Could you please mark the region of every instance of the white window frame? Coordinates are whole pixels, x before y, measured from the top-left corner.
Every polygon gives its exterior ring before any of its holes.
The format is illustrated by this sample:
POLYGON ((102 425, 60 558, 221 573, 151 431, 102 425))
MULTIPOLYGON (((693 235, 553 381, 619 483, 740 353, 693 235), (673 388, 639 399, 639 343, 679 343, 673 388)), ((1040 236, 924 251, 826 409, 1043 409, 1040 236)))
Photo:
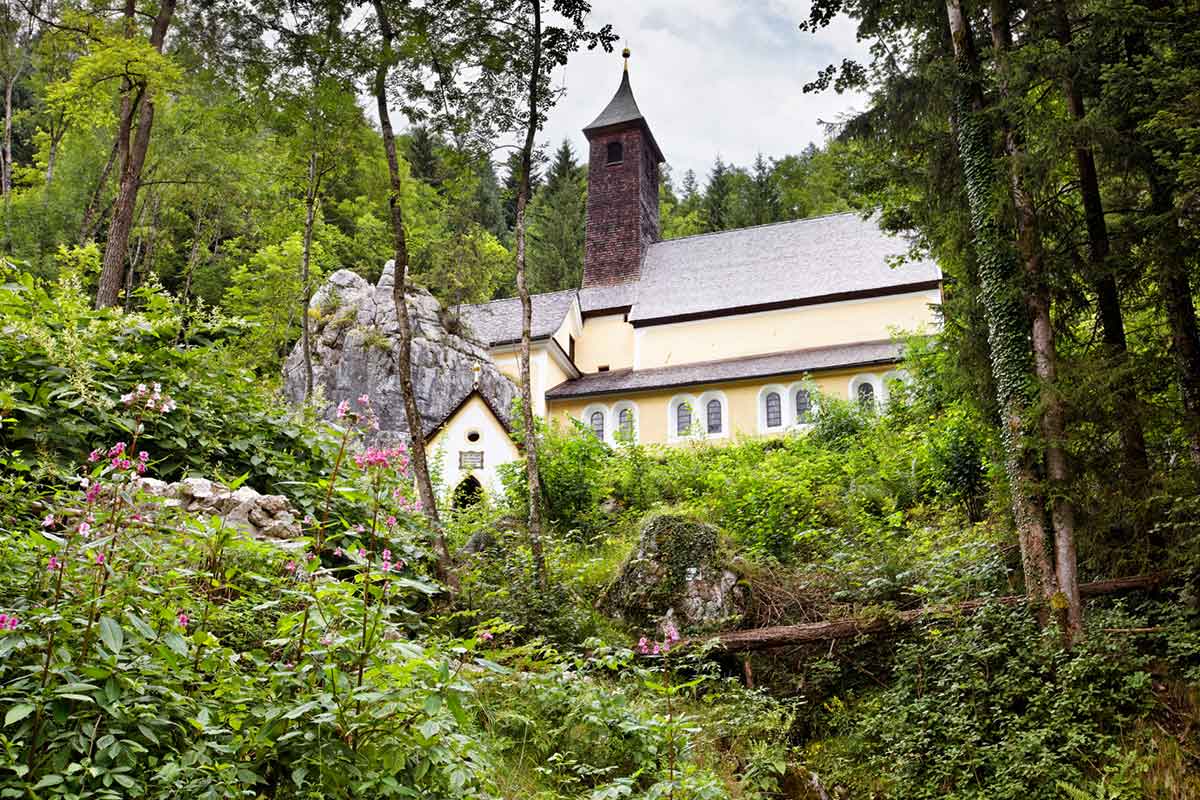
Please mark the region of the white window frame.
POLYGON ((699 414, 699 402, 695 396, 690 394, 680 394, 672 397, 667 406, 667 429, 668 441, 684 441, 703 437, 697 435, 697 421, 699 414), (692 414, 692 424, 690 432, 686 434, 677 434, 676 408, 683 403, 687 403, 690 407, 692 414))
POLYGON ((607 442, 609 438, 611 428, 610 423, 610 412, 607 405, 599 403, 592 403, 585 407, 582 413, 580 420, 590 434, 595 435, 591 425, 591 418, 593 413, 600 412, 603 416, 605 427, 604 436, 601 440, 607 442))
POLYGON ((810 381, 803 380, 794 382, 788 386, 788 400, 787 407, 790 413, 788 426, 797 430, 807 430, 813 425, 819 412, 819 401, 820 394, 816 385, 810 381), (805 390, 809 396, 809 422, 803 422, 799 420, 798 410, 795 398, 798 390, 805 390))
POLYGON ((732 420, 730 416, 728 399, 721 390, 710 390, 700 395, 698 405, 700 417, 700 434, 703 439, 724 439, 731 437, 732 420), (722 428, 719 433, 708 433, 707 407, 710 400, 716 400, 720 403, 722 428))
POLYGON ((776 433, 785 431, 790 427, 790 423, 795 414, 788 414, 794 402, 789 402, 789 393, 787 387, 779 384, 769 384, 760 389, 757 400, 758 414, 757 426, 759 433, 776 433), (767 396, 772 392, 778 393, 780 400, 780 426, 768 426, 767 421, 767 396))
POLYGON ((615 403, 612 408, 610 429, 612 444, 621 444, 617 437, 620 427, 620 413, 627 409, 631 411, 633 415, 632 445, 640 441, 640 411, 636 402, 629 400, 623 400, 615 403))
POLYGON ((882 410, 885 397, 881 379, 874 373, 861 373, 851 378, 848 385, 848 400, 857 406, 859 402, 858 390, 861 385, 868 384, 873 388, 874 406, 876 411, 882 410))

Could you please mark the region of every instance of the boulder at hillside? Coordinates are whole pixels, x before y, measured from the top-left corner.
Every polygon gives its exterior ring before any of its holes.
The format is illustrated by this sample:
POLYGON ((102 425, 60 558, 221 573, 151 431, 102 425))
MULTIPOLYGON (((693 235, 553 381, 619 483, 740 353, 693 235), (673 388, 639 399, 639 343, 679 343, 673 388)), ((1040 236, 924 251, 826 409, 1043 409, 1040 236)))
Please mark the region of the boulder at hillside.
MULTIPOLYGON (((376 286, 351 270, 338 270, 312 295, 311 304, 314 387, 323 399, 323 416, 333 420, 338 402, 368 394, 380 421, 379 440, 407 440, 408 431, 398 373, 399 328, 393 300, 394 270, 390 260, 376 286)), ((446 329, 439 302, 425 290, 409 286, 407 300, 412 329, 413 386, 426 433, 442 422, 471 392, 476 385, 498 413, 508 415, 517 392, 513 383, 496 369, 484 344, 446 329)), ((291 402, 300 403, 304 398, 304 371, 302 343, 298 341, 284 364, 284 392, 291 402)))
POLYGON ((633 624, 643 626, 673 622, 680 629, 700 630, 729 625, 739 620, 746 607, 747 592, 738 575, 723 563, 719 552, 717 531, 714 527, 681 515, 659 514, 648 517, 643 523, 637 546, 606 591, 601 602, 611 612, 633 624))

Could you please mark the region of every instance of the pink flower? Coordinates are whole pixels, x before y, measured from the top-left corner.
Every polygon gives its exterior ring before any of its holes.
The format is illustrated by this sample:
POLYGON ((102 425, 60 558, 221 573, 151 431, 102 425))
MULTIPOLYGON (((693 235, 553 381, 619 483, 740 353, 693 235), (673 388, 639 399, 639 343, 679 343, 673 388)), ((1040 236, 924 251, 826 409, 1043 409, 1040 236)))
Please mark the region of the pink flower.
POLYGON ((188 615, 183 612, 178 613, 177 622, 181 628, 186 629, 188 626, 190 619, 188 615))
POLYGON ((124 405, 129 406, 133 403, 134 399, 134 393, 126 393, 119 398, 124 405))
POLYGON ((361 524, 359 524, 355 526, 355 531, 360 534, 365 533, 365 527, 361 524))
POLYGON ((149 456, 148 452, 143 450, 138 453, 138 458, 139 462, 144 463, 148 461, 149 456))
POLYGON ((85 494, 85 498, 88 503, 94 503, 98 498, 101 488, 101 483, 97 481, 90 484, 85 494))
POLYGON ((488 630, 484 630, 477 635, 479 639, 484 642, 490 642, 495 636, 488 630))
POLYGON ((160 412, 164 414, 169 413, 177 408, 177 405, 173 398, 167 398, 160 407, 160 412))
POLYGON ((285 570, 290 574, 294 574, 297 569, 297 565, 295 561, 289 560, 285 566, 285 570))
POLYGON ((104 565, 106 561, 105 553, 101 552, 97 552, 94 558, 96 565, 104 565))
POLYGON ((55 556, 51 556, 48 561, 47 570, 53 572, 58 570, 62 568, 62 562, 55 556))
POLYGON ((337 405, 336 414, 337 419, 342 419, 346 417, 350 410, 350 404, 349 400, 343 400, 337 405))
POLYGON ((367 406, 370 404, 370 400, 369 395, 364 393, 358 397, 358 404, 362 406, 367 406))
POLYGON ((674 624, 668 623, 665 630, 667 643, 670 644, 679 641, 679 634, 674 624))
POLYGON ((306 553, 305 560, 309 562, 313 561, 316 557, 316 553, 311 552, 306 553))
POLYGON ((646 654, 649 652, 649 643, 646 637, 642 636, 639 640, 636 648, 639 653, 646 654))
POLYGON ((90 534, 91 526, 88 521, 80 521, 78 528, 78 533, 82 536, 86 537, 90 534))
POLYGON ((15 630, 18 626, 19 622, 18 618, 14 615, 9 618, 7 626, 9 630, 15 630))
POLYGON ((43 528, 52 528, 56 523, 55 516, 51 513, 46 516, 41 523, 43 528))
POLYGON ((383 573, 389 572, 392 567, 392 563, 389 559, 385 558, 383 559, 381 568, 383 573))
POLYGON ((0 629, 6 627, 8 619, 8 615, 0 612, 0 629))
POLYGON ((383 549, 382 556, 384 560, 390 561, 392 557, 392 553, 391 553, 390 549, 383 549))
POLYGON ((333 644, 333 636, 328 633, 321 638, 321 643, 327 646, 333 644))
POLYGON ((366 557, 366 551, 365 549, 360 547, 357 552, 358 557, 361 559, 366 557))
POLYGON ((110 457, 117 457, 124 453, 127 445, 122 440, 111 446, 106 454, 110 457))
POLYGON ((135 511, 131 516, 131 521, 136 522, 140 522, 144 520, 141 514, 135 511))
POLYGON ((656 642, 655 642, 652 650, 652 654, 656 655, 660 655, 660 645, 656 642))
POLYGON ((340 547, 336 547, 333 553, 335 557, 343 557, 345 553, 342 547, 338 546, 340 547))
POLYGON ((97 449, 93 449, 89 454, 87 460, 92 463, 98 462, 102 456, 101 450, 97 449))
POLYGON ((395 527, 397 523, 397 518, 393 515, 389 515, 385 522, 388 527, 395 527))

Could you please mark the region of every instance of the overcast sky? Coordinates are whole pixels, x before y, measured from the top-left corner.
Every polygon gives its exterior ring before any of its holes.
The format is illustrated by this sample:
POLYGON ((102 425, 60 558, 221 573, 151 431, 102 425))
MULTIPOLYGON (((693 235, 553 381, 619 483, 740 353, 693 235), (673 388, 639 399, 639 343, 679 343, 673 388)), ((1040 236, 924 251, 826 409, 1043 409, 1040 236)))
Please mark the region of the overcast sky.
POLYGON ((843 17, 817 34, 801 33, 797 27, 807 14, 809 0, 593 0, 592 25, 610 24, 622 38, 611 53, 580 51, 555 78, 567 91, 550 116, 541 138, 556 146, 566 135, 582 157, 586 141, 580 130, 595 118, 615 93, 621 77, 621 46, 631 48, 631 84, 637 101, 671 167, 676 186, 687 169, 694 169, 702 184, 716 155, 737 165, 749 165, 759 151, 770 158, 798 152, 810 142, 822 143, 824 136, 819 121, 832 121, 864 105, 863 97, 829 91, 804 95, 801 87, 828 64, 866 56, 866 44, 856 42, 853 23, 843 17))

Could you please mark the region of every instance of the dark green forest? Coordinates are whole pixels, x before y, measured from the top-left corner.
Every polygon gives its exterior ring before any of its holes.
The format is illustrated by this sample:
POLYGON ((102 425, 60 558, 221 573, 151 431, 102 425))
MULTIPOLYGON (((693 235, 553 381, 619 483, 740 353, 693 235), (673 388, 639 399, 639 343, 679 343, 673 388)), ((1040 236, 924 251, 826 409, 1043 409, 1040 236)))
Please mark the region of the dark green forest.
POLYGON ((1 12, 4 101, 0 217, 0 798, 534 798, 538 800, 1165 799, 1200 798, 1200 94, 1200 6, 1193 0, 817 1, 785 31, 800 49, 820 42, 831 20, 851 18, 870 55, 807 75, 805 92, 862 92, 866 105, 828 128, 827 138, 736 166, 716 157, 708 174, 661 172, 662 237, 671 238, 845 211, 875 216, 944 270, 939 332, 901 332, 907 377, 881 406, 820 398, 810 426, 775 437, 669 446, 600 442, 585 426, 552 425, 532 414, 527 376, 512 419, 524 459, 506 466, 505 491, 456 508, 418 431, 406 447, 372 439, 377 410, 368 396, 285 401, 280 389, 283 359, 310 336, 312 295, 327 275, 346 267, 373 281, 393 259, 405 417, 416 419, 406 286, 425 287, 446 307, 535 294, 580 284, 587 169, 570 142, 545 141, 542 125, 562 93, 553 77, 582 49, 611 50, 621 34, 619 10, 578 0, 375 0, 371 3, 6 0, 1 12), (697 574, 728 583, 730 605, 701 625, 685 620, 686 590, 697 574))

